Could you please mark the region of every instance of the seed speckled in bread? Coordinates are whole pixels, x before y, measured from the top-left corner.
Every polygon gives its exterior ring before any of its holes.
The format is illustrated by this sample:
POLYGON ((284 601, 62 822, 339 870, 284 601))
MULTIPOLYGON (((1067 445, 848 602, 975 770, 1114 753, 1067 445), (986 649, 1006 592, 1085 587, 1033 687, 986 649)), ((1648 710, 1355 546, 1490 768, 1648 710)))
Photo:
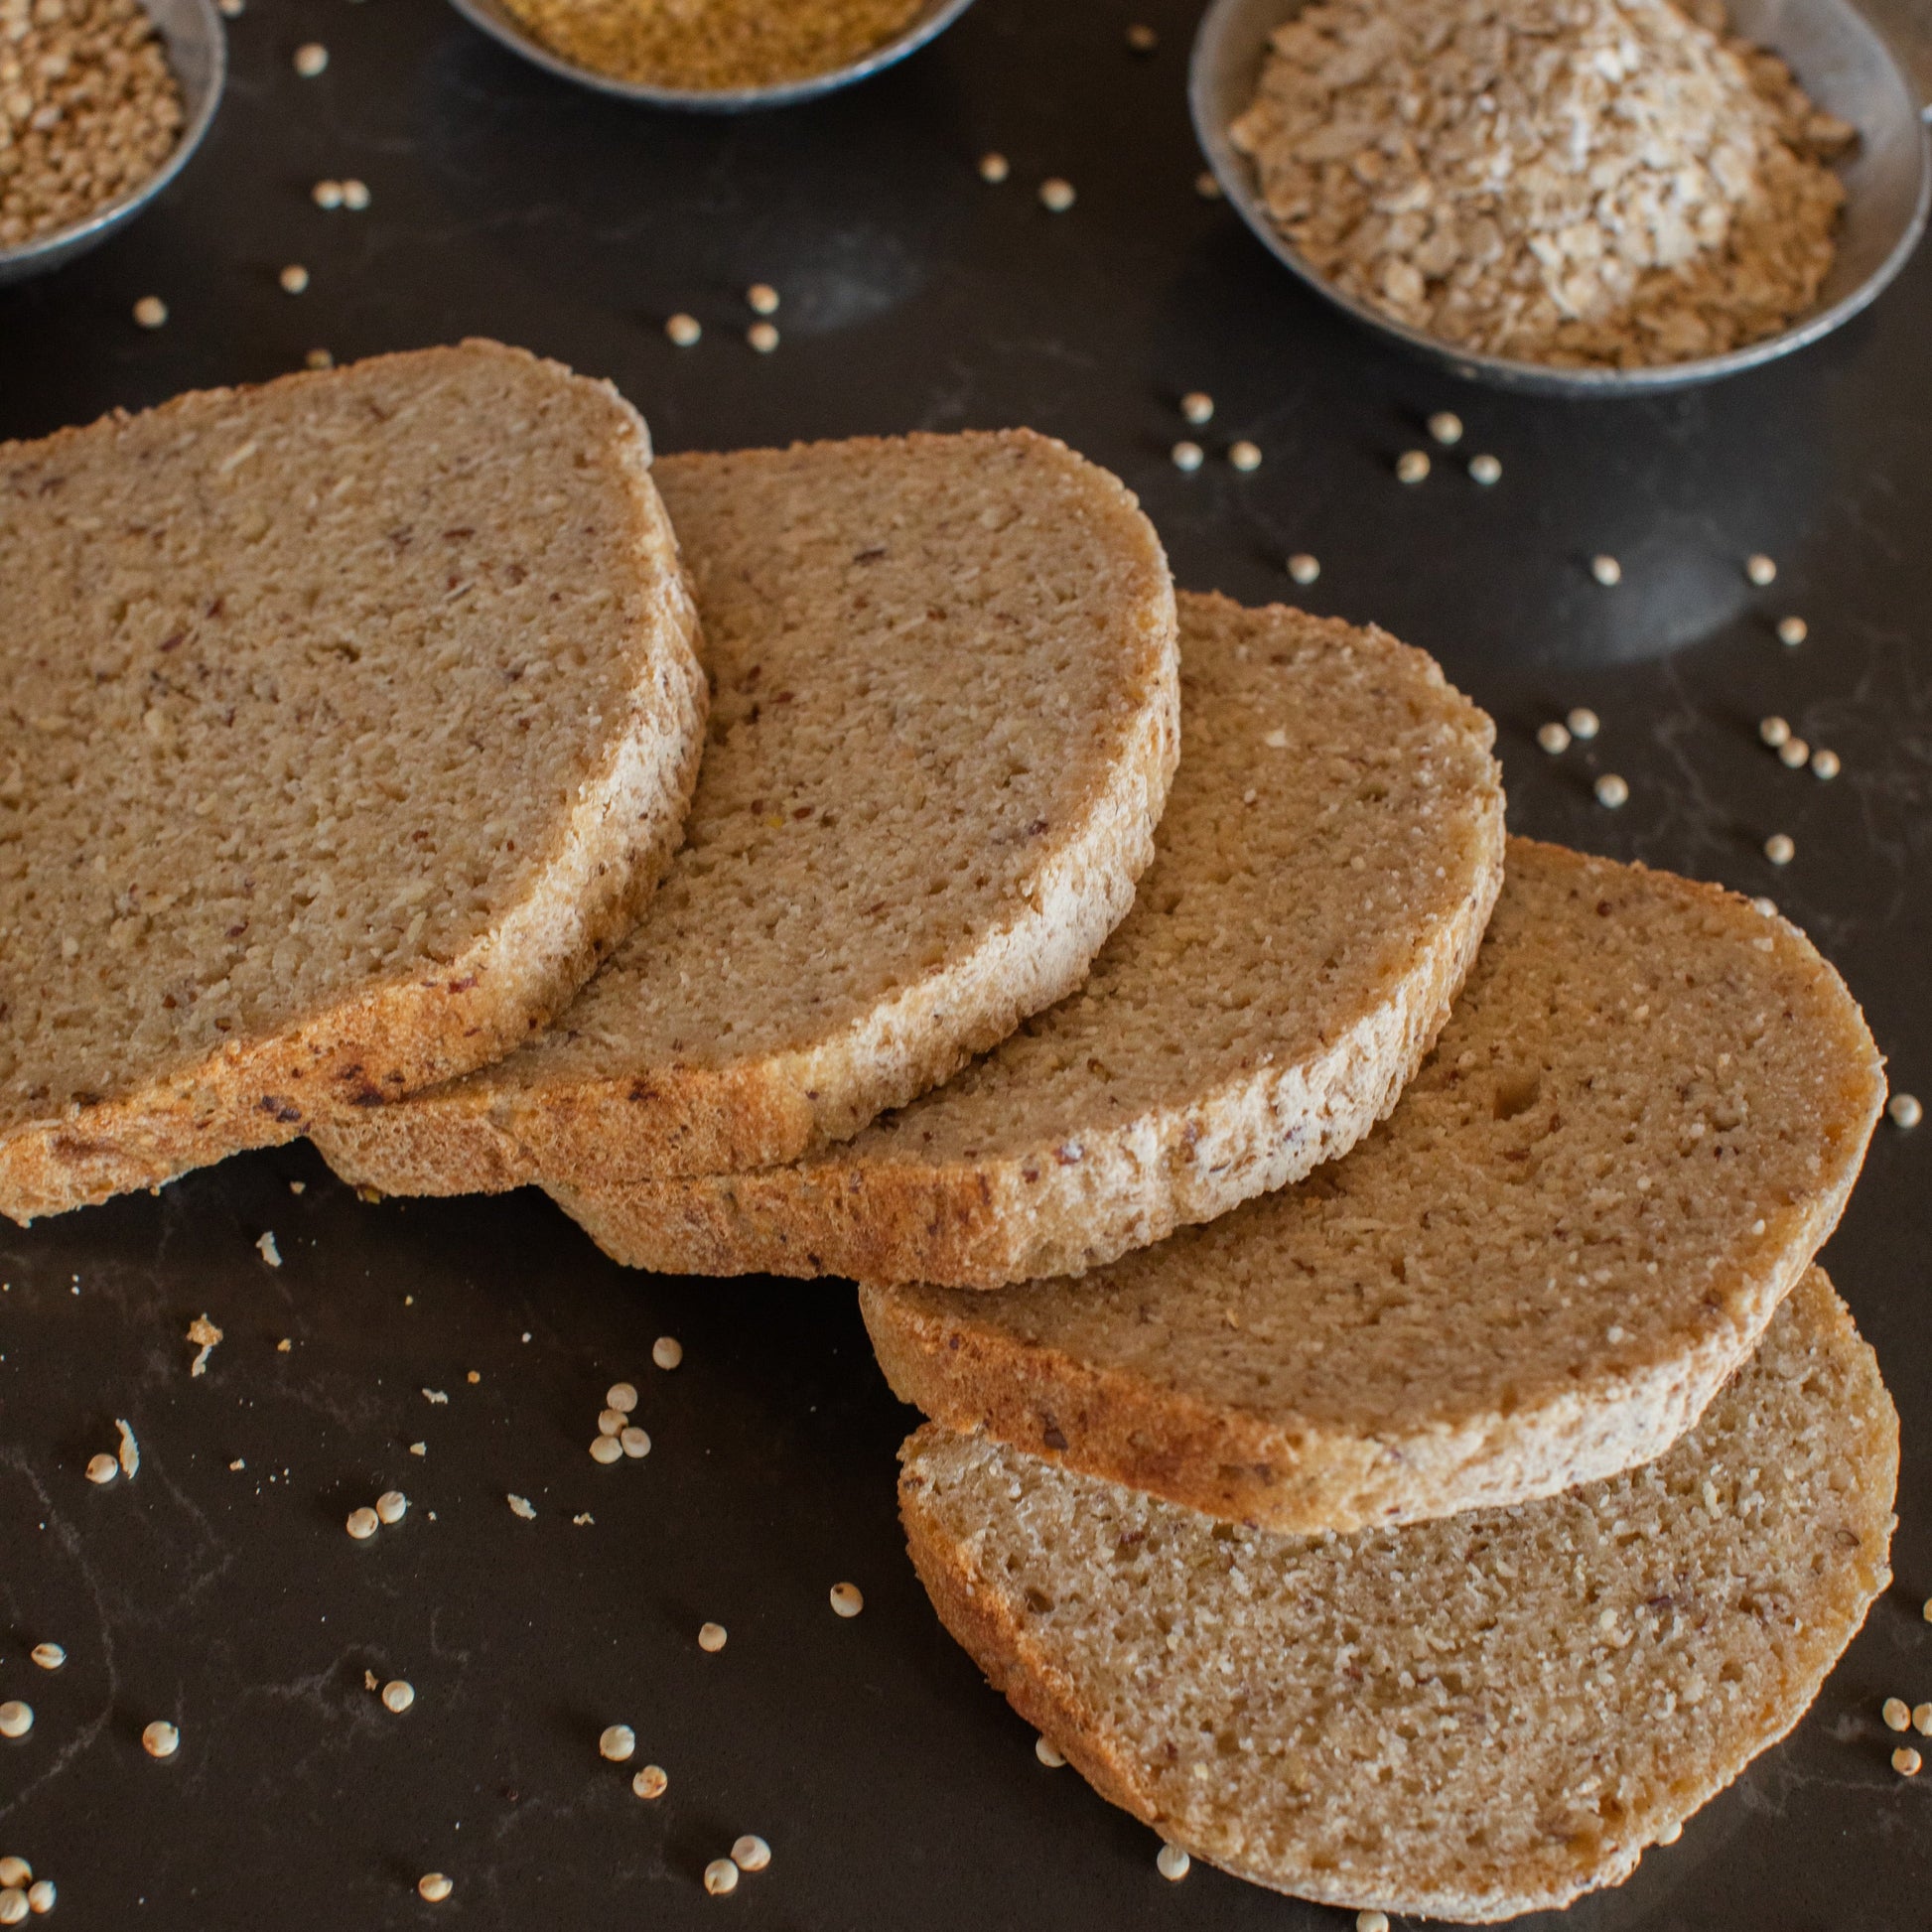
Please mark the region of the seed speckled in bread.
POLYGON ((825 1154, 788 1168, 624 1187, 556 1189, 559 1198, 619 1260, 671 1272, 820 1274, 982 1287, 1089 1268, 1297 1178, 1353 1145, 1391 1106, 1435 1036, 1469 966, 1502 877, 1503 813, 1489 719, 1445 682, 1433 660, 1386 635, 1278 607, 1251 612, 1219 597, 1181 596, 1183 756, 1137 901, 1081 989, 941 1088, 825 1154))
POLYGON ((1879 1055, 1845 985, 1796 928, 1719 888, 1512 839, 1503 889, 1474 968, 1431 1058, 1387 1121, 1352 1154, 1307 1181, 1092 1274, 978 1295, 925 1287, 862 1290, 862 1309, 892 1387, 932 1416, 1214 1514, 1282 1530, 1356 1529, 1547 1494, 1662 1454, 1744 1357, 1837 1221, 1884 1095, 1879 1055))
POLYGON ((390 1193, 447 1193, 518 1186, 624 1187, 656 1176, 787 1161, 924 1090, 1081 980, 1148 862, 1177 748, 1174 613, 1167 562, 1152 527, 1117 481, 1049 439, 1018 432, 834 443, 661 461, 657 471, 698 595, 714 691, 710 741, 685 841, 648 917, 548 1036, 485 1073, 401 1106, 322 1123, 314 1135, 339 1173, 390 1193))
POLYGON ((25 1221, 301 1133, 317 1106, 381 1100, 473 1068, 517 1044, 566 1001, 641 908, 674 843, 702 743, 705 690, 693 647, 696 618, 654 486, 644 424, 612 388, 498 345, 468 342, 236 391, 211 391, 0 451, 0 1211, 25 1221))
POLYGON ((1293 1537, 1233 1527, 987 1441, 926 1426, 903 1449, 900 1507, 914 1562, 944 1623, 1010 1700, 1105 1795, 1195 1856, 1274 1889, 1349 1907, 1483 1922, 1558 1905, 1628 1876, 1642 1856, 1795 1725, 1886 1584, 1898 1450, 1896 1418, 1872 1357, 1821 1270, 1811 1273, 1693 1434, 1656 1462, 1552 1499, 1353 1537, 1293 1537))

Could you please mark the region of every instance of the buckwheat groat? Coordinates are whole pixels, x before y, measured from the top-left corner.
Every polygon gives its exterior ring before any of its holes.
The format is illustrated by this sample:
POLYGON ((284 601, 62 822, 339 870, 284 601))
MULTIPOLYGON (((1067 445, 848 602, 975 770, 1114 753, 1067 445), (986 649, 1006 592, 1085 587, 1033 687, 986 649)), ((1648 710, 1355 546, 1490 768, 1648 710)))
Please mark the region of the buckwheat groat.
POLYGON ((1080 981, 1147 864, 1176 753, 1175 640, 1172 583, 1154 530, 1115 479, 1047 439, 1021 432, 836 443, 661 461, 658 471, 701 606, 715 697, 709 745, 683 847, 648 917, 548 1036, 483 1074, 396 1108, 340 1112, 313 1132, 338 1173, 390 1193, 453 1193, 538 1182, 557 1189, 628 1189, 656 1178, 791 1160, 923 1091, 1080 981))
POLYGON ((357 1107, 472 1068, 528 1037, 631 924, 674 843, 702 741, 705 690, 692 645, 695 616, 650 475, 645 427, 615 391, 521 352, 476 342, 176 402, 0 451, 0 1209, 25 1221, 301 1133, 320 1105, 357 1107))
POLYGON ((1268 1887, 1346 1907, 1478 1922, 1556 1906, 1616 1881, 1798 1722, 1888 1580, 1887 1557, 1898 1462, 1897 1420, 1871 1355, 1821 1271, 1812 1271, 1698 1428, 1659 1462, 1532 1504, 1350 1537, 1292 1537, 1226 1525, 992 1443, 927 1426, 901 1451, 900 1505, 913 1560, 943 1621, 1014 1705, 1101 1793, 1191 1854, 1268 1887))
POLYGON ((1884 1096, 1880 1059, 1844 983, 1795 928, 1718 888, 1512 839, 1504 885, 1474 968, 1431 1057, 1387 1120, 1354 1153, 1300 1184, 1091 1274, 977 1295, 927 1287, 863 1290, 862 1307, 888 1380, 928 1414, 1219 1516, 1285 1530, 1350 1530, 1541 1496, 1658 1455, 1699 1417, 1837 1223, 1884 1096))
POLYGON ((1386 635, 1278 607, 1252 612, 1219 597, 1181 596, 1183 755, 1139 898, 1080 989, 943 1087, 826 1154, 786 1168, 629 1186, 552 1190, 619 1260, 672 1272, 821 1274, 986 1286, 1091 1267, 1299 1177, 1353 1145, 1392 1104, 1433 1040, 1467 970, 1502 877, 1502 803, 1489 719, 1445 682, 1433 660, 1386 635))

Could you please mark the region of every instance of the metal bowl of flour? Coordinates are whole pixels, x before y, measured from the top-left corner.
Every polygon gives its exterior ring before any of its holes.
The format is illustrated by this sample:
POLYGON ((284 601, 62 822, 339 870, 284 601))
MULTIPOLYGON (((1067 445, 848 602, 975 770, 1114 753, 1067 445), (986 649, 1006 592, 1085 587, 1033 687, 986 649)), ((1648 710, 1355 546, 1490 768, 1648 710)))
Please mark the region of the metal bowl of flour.
POLYGON ((183 97, 184 121, 179 141, 157 172, 138 188, 77 222, 14 247, 0 247, 0 286, 55 268, 92 247, 141 213, 176 177, 200 144, 218 106, 227 73, 224 32, 212 0, 141 0, 157 30, 183 97))
POLYGON ((1572 395, 1648 393, 1694 384, 1764 364, 1822 338, 1865 308, 1900 271, 1923 231, 1932 198, 1932 142, 1915 88, 1882 37, 1848 0, 1729 0, 1731 31, 1783 58, 1815 103, 1858 128, 1859 145, 1838 169, 1847 191, 1834 260, 1814 309, 1774 336, 1716 356, 1633 369, 1568 368, 1476 353, 1402 324, 1335 288, 1275 229, 1263 202, 1254 166, 1228 139, 1229 126, 1254 98, 1270 34, 1300 11, 1304 0, 1214 0, 1200 23, 1191 60, 1190 104, 1198 140, 1227 198, 1260 240, 1296 275, 1368 328, 1461 376, 1517 390, 1572 395))
POLYGON ((899 62, 934 39, 967 10, 973 0, 927 0, 902 30, 855 61, 827 71, 764 85, 712 89, 675 88, 625 80, 581 65, 549 49, 529 31, 502 0, 452 0, 452 4, 475 26, 517 55, 554 74, 599 91, 646 105, 715 112, 735 112, 794 104, 852 85, 899 62))

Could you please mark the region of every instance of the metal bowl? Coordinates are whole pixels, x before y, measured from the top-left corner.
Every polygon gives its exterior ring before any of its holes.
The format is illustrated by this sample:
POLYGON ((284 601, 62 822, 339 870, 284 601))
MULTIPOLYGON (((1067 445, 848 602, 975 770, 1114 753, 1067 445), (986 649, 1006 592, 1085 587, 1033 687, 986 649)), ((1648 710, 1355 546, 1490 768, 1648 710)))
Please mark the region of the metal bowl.
POLYGON ((500 0, 452 0, 452 4, 474 25, 521 57, 559 76, 612 95, 650 105, 713 112, 735 112, 786 105, 808 100, 860 81, 899 62, 935 38, 964 13, 973 0, 928 0, 904 30, 856 62, 821 73, 768 85, 719 89, 672 88, 622 80, 576 64, 549 50, 533 37, 500 0))
POLYGON ((185 120, 180 140, 159 171, 133 192, 111 203, 80 221, 14 248, 0 247, 0 285, 15 282, 58 266, 92 247, 139 214, 173 180, 203 140, 219 102, 227 74, 224 31, 212 0, 141 0, 159 34, 183 96, 185 120))
POLYGON ((1255 234, 1295 275, 1374 331, 1462 376, 1517 390, 1574 395, 1643 394, 1698 383, 1769 362, 1829 334, 1871 302, 1898 273, 1921 235, 1932 199, 1932 143, 1914 89, 1883 40, 1848 0, 1729 0, 1732 31, 1784 58, 1816 104, 1859 128, 1860 145, 1839 171, 1848 191, 1834 260, 1813 310, 1773 336, 1717 356, 1634 369, 1563 368, 1474 352, 1403 325, 1335 288, 1281 235, 1268 216, 1252 162, 1232 148, 1227 129, 1254 97, 1269 35, 1300 11, 1304 0, 1214 0, 1200 24, 1191 58, 1190 104, 1198 140, 1225 194, 1255 234))

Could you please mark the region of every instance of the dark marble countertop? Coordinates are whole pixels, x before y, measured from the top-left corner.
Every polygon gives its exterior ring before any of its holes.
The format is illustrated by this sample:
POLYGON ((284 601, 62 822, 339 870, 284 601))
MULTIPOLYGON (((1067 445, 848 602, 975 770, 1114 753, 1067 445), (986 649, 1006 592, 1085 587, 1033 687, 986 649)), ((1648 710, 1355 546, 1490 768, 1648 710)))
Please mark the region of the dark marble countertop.
MULTIPOLYGON (((1183 584, 1379 621, 1431 651, 1497 719, 1514 828, 1772 895, 1847 974, 1903 1088, 1932 1095, 1932 259, 1924 250, 1875 309, 1813 350, 1719 387, 1629 404, 1561 404, 1470 389, 1383 349, 1290 281, 1221 205, 1198 197, 1182 80, 1195 8, 1163 0, 988 0, 902 69, 816 106, 737 121, 644 114, 548 80, 428 0, 254 0, 229 29, 235 73, 208 146, 148 217, 64 273, 0 293, 0 434, 28 435, 193 387, 479 332, 616 378, 668 450, 921 428, 1034 424, 1117 470, 1144 497, 1183 584), (1420 488, 1397 483, 1392 461, 1447 406, 1504 472, 1486 490, 1445 455, 1420 488), (1756 740, 1767 712, 1843 758, 1836 783, 1786 770, 1756 740), (1216 397, 1200 473, 1171 467, 1180 392, 1216 397), (783 291, 779 351, 752 353, 742 290, 759 279, 783 291), (1601 714, 1600 737, 1551 759, 1535 727, 1581 703, 1601 714), (318 210, 311 183, 352 175, 371 186, 366 213, 318 210), (675 309, 703 319, 704 343, 680 352, 660 330, 675 309), (332 49, 323 77, 298 79, 289 56, 312 38, 332 49), (1297 592, 1282 565, 1293 550, 1320 557, 1319 582, 1297 592), (1630 784, 1620 812, 1596 804, 1591 779, 1613 769, 1630 784), (1057 217, 1034 199, 1048 174, 1079 192, 1057 217), (1221 454, 1240 436, 1266 453, 1244 477, 1221 454), (149 292, 172 312, 152 334, 129 320, 149 292), (1162 30, 1151 58, 1124 49, 1131 20, 1162 30), (1741 574, 1750 551, 1779 561, 1768 591, 1741 574), (1003 188, 975 173, 987 148, 1012 158, 1003 188), (1622 561, 1614 591, 1589 577, 1594 552, 1622 561), (1761 847, 1782 830, 1797 856, 1774 869, 1761 847), (1794 650, 1772 628, 1788 613, 1810 625, 1794 650), (295 298, 276 279, 297 260, 313 281, 295 298)), ((60 1924, 191 1932, 434 1924, 976 1928, 990 1925, 1317 1927, 1348 1921, 1201 1869, 1176 1886, 1155 1874, 1153 1836, 1033 1756, 1031 1734, 936 1626, 905 1561, 894 1508, 895 1448, 909 1424, 873 1369, 849 1289, 626 1276, 538 1197, 364 1205, 302 1147, 242 1159, 147 1195, 0 1235, 0 1690, 37 1707, 30 1738, 0 1745, 0 1843, 61 1885, 60 1924), (636 1381, 653 1454, 608 1471, 583 1452, 608 1382, 636 1381), (595 1752, 600 1727, 622 1720, 671 1783, 652 1806, 595 1752), (697 1874, 746 1830, 770 1840, 771 1869, 713 1901, 697 1874), (80 1472, 124 1416, 143 1444, 140 1480, 95 1490, 80 1472), (406 1523, 360 1545, 342 1533, 346 1509, 395 1484, 413 1498, 406 1523), (392 1718, 364 1688, 365 1673, 413 1681, 416 1707, 392 1718), (138 1740, 153 1716, 181 1724, 179 1757, 157 1765, 138 1740), (197 1379, 186 1326, 206 1311, 226 1335, 197 1379), (847 1579, 866 1593, 862 1616, 834 1618, 826 1591, 847 1579), (412 1890, 432 1866, 458 1879, 437 1909, 412 1890), (25 1657, 46 1636, 70 1658, 50 1676, 25 1657), (682 1367, 651 1367, 658 1334, 682 1339, 682 1367), (716 1657, 694 1642, 706 1617, 732 1632, 716 1657)), ((1569 1913, 1575 1932, 1906 1927, 1932 1910, 1932 1780, 1895 1777, 1878 1703, 1932 1694, 1932 1128, 1879 1127, 1863 1182, 1826 1259, 1882 1361, 1905 1425, 1896 1583, 1805 1723, 1622 1887, 1569 1913)))

